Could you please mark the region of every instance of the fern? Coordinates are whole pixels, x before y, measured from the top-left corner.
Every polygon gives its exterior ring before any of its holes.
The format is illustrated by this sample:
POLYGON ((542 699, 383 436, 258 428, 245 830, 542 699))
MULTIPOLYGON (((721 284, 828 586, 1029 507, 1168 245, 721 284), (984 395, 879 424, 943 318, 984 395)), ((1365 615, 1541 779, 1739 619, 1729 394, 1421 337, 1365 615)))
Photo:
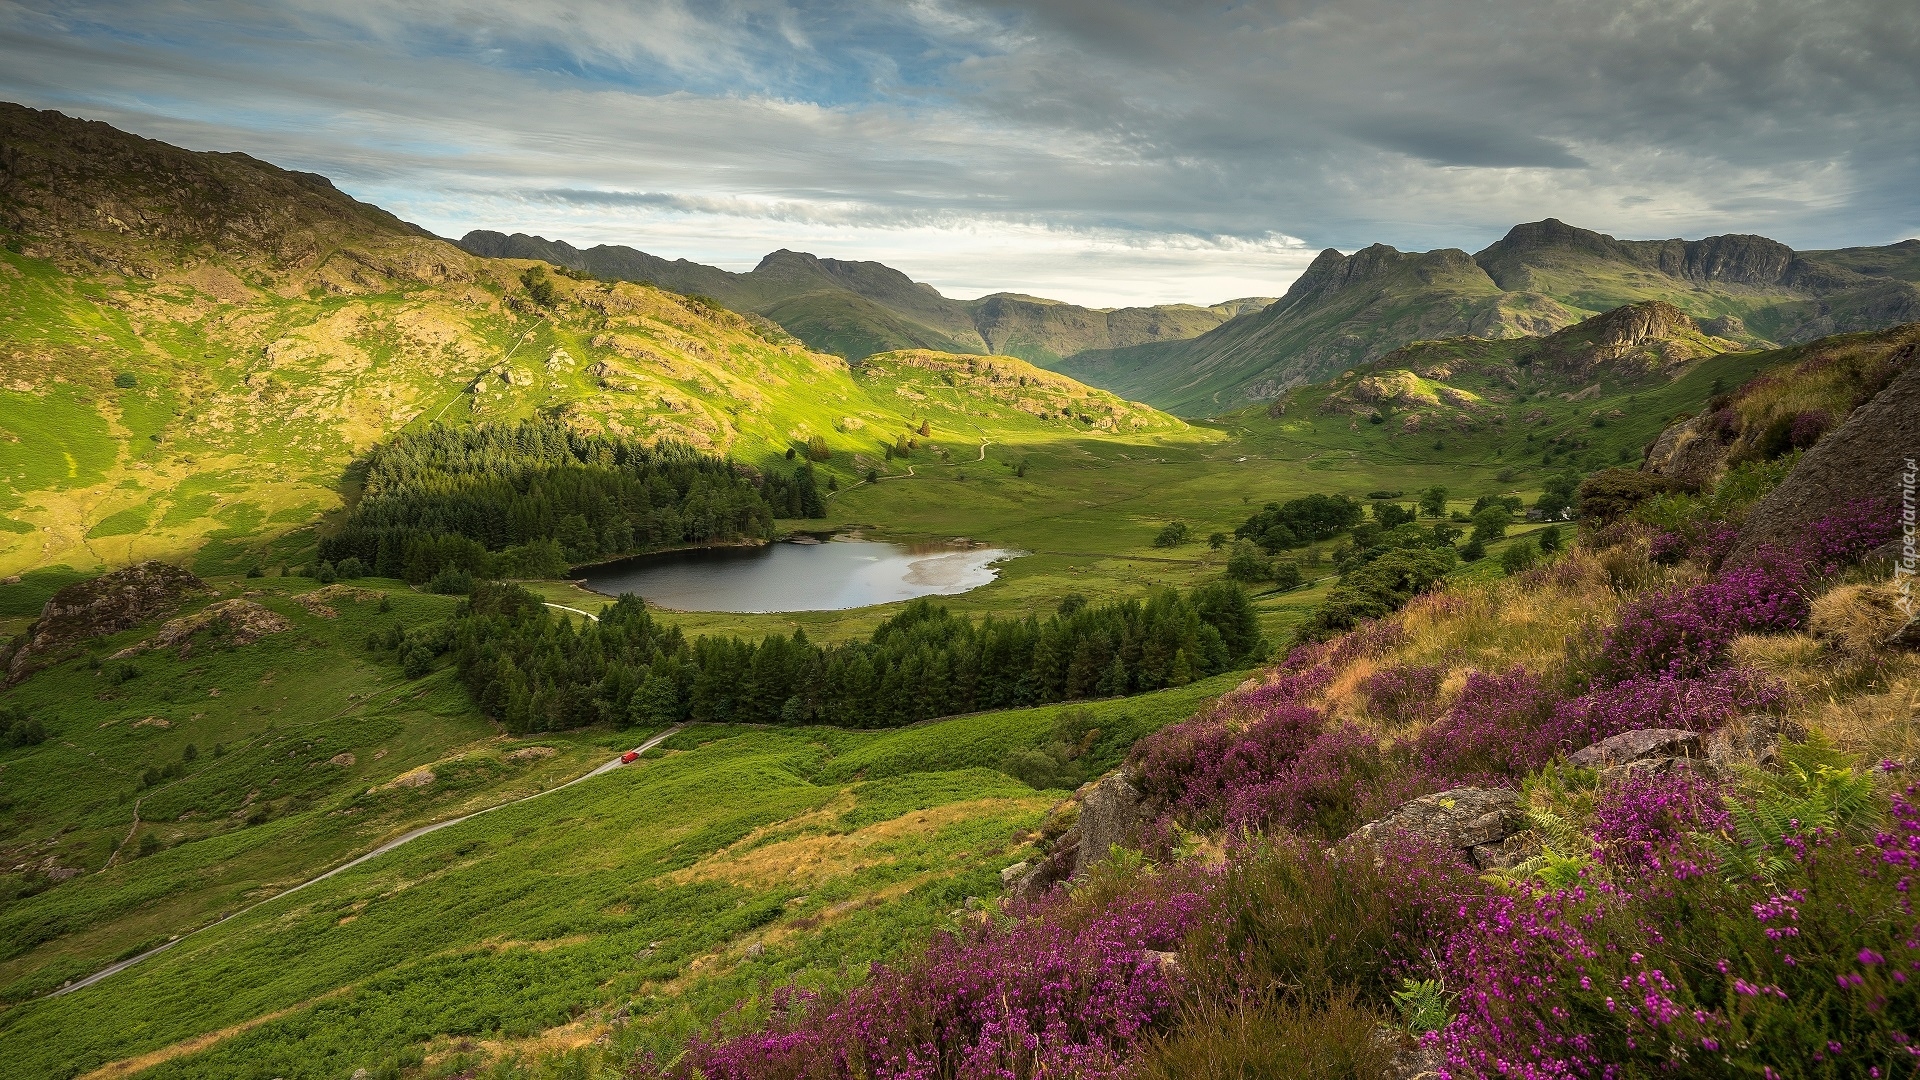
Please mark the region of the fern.
POLYGON ((1552 811, 1532 809, 1527 814, 1530 827, 1542 840, 1542 852, 1517 864, 1500 876, 1510 882, 1534 878, 1553 889, 1565 888, 1575 883, 1586 868, 1592 864, 1593 842, 1581 827, 1552 811))
POLYGON ((1411 1033, 1417 1035, 1440 1030, 1451 1021, 1449 1003, 1452 995, 1447 994, 1442 983, 1436 980, 1403 979, 1402 988, 1391 993, 1391 999, 1401 1014, 1404 1028, 1411 1033))
POLYGON ((1731 837, 1713 840, 1730 876, 1755 876, 1772 885, 1793 866, 1783 844, 1787 838, 1825 831, 1857 833, 1872 825, 1877 817, 1875 784, 1870 776, 1856 771, 1848 757, 1822 736, 1815 734, 1802 743, 1786 742, 1780 746, 1781 769, 1771 773, 1749 766, 1739 766, 1740 792, 1727 797, 1731 837))

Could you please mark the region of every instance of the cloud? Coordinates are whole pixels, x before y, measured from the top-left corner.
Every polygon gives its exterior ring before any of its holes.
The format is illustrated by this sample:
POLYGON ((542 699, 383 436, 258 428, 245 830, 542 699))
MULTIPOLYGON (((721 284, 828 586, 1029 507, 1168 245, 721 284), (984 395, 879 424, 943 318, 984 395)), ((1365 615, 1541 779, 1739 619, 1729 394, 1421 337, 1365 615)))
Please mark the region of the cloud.
POLYGON ((1579 0, 1255 0, 1230 5, 1136 0, 457 0, 426 6, 393 0, 0 0, 0 93, 202 149, 238 150, 333 177, 343 188, 443 232, 511 227, 735 265, 777 246, 891 261, 955 294, 1001 289, 1137 303, 1144 288, 1189 301, 1280 291, 1319 246, 1481 247, 1515 222, 1550 216, 1631 237, 1761 231, 1802 247, 1890 241, 1920 227, 1920 12, 1909 0, 1683 0, 1605 4, 1579 0))

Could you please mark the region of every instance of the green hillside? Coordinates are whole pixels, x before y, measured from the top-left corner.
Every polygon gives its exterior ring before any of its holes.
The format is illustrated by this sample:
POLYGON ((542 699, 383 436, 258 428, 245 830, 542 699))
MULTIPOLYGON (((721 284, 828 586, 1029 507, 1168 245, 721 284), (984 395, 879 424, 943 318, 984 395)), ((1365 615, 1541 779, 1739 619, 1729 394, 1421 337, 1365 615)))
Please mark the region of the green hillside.
MULTIPOLYGON (((654 287, 568 278, 534 262, 476 258, 337 193, 323 182, 237 155, 194 154, 65 117, 8 106, 0 110, 0 136, 22 151, 5 198, 10 231, 0 258, 0 574, 60 563, 80 568, 196 553, 207 571, 299 561, 311 538, 303 529, 342 505, 342 477, 355 457, 385 435, 426 425, 549 416, 586 430, 672 439, 756 464, 820 437, 846 470, 885 467, 885 449, 930 419, 912 384, 926 368, 924 358, 874 359, 857 372, 839 357, 809 351, 772 323, 654 287), (106 221, 147 221, 142 232, 99 226, 91 190, 106 221)), ((978 357, 940 371, 942 388, 978 381, 997 387, 965 408, 957 439, 1181 430, 1180 422, 1009 358, 978 357)))
POLYGON ((1279 302, 1196 337, 1080 354, 1049 365, 1065 373, 1182 415, 1214 415, 1324 379, 1417 340, 1469 336, 1495 340, 1544 334, 1624 304, 1656 300, 1676 306, 1718 334, 1752 347, 1803 341, 1834 333, 1875 330, 1920 319, 1920 239, 1882 248, 1798 252, 1760 236, 1719 236, 1702 240, 1624 241, 1550 220, 1515 227, 1500 241, 1473 255, 1454 249, 1408 254, 1380 244, 1347 255, 1325 250, 1279 302))

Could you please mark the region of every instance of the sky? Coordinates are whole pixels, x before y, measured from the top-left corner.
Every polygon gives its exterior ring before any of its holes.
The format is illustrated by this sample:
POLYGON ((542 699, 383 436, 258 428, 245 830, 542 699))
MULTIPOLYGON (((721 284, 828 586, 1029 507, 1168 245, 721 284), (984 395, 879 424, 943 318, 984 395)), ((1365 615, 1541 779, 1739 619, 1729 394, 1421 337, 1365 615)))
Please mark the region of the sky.
POLYGON ((477 228, 530 232, 584 246, 608 242, 745 271, 777 247, 888 263, 956 298, 1014 290, 1097 306, 1278 295, 1322 247, 1483 248, 1516 223, 1550 217, 1632 239, 1756 232, 1804 248, 1887 243, 1920 234, 1920 4, 1912 0, 1263 0, 1242 3, 1110 0, 81 0, 0 0, 0 97, 98 120, 194 149, 246 152, 285 167, 324 173, 344 190, 449 237, 477 228))

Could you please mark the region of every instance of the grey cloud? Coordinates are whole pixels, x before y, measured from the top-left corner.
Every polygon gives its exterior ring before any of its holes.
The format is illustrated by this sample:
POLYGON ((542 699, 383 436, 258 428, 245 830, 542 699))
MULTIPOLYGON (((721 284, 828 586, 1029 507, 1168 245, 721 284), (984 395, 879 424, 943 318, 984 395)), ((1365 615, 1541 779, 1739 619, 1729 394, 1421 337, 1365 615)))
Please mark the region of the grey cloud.
POLYGON ((763 222, 808 229, 1000 229, 1016 244, 1041 234, 1213 245, 1220 259, 1276 233, 1319 245, 1480 246, 1515 221, 1552 216, 1627 236, 1762 231, 1800 246, 1896 240, 1920 226, 1920 9, 1909 0, 1686 0, 1665 4, 1548 0, 1255 0, 1233 5, 1115 0, 717 0, 459 0, 429 7, 388 0, 0 3, 0 91, 206 149, 242 149, 451 217, 465 201, 584 222, 601 234, 625 221, 653 229, 668 214, 760 237, 763 222))

